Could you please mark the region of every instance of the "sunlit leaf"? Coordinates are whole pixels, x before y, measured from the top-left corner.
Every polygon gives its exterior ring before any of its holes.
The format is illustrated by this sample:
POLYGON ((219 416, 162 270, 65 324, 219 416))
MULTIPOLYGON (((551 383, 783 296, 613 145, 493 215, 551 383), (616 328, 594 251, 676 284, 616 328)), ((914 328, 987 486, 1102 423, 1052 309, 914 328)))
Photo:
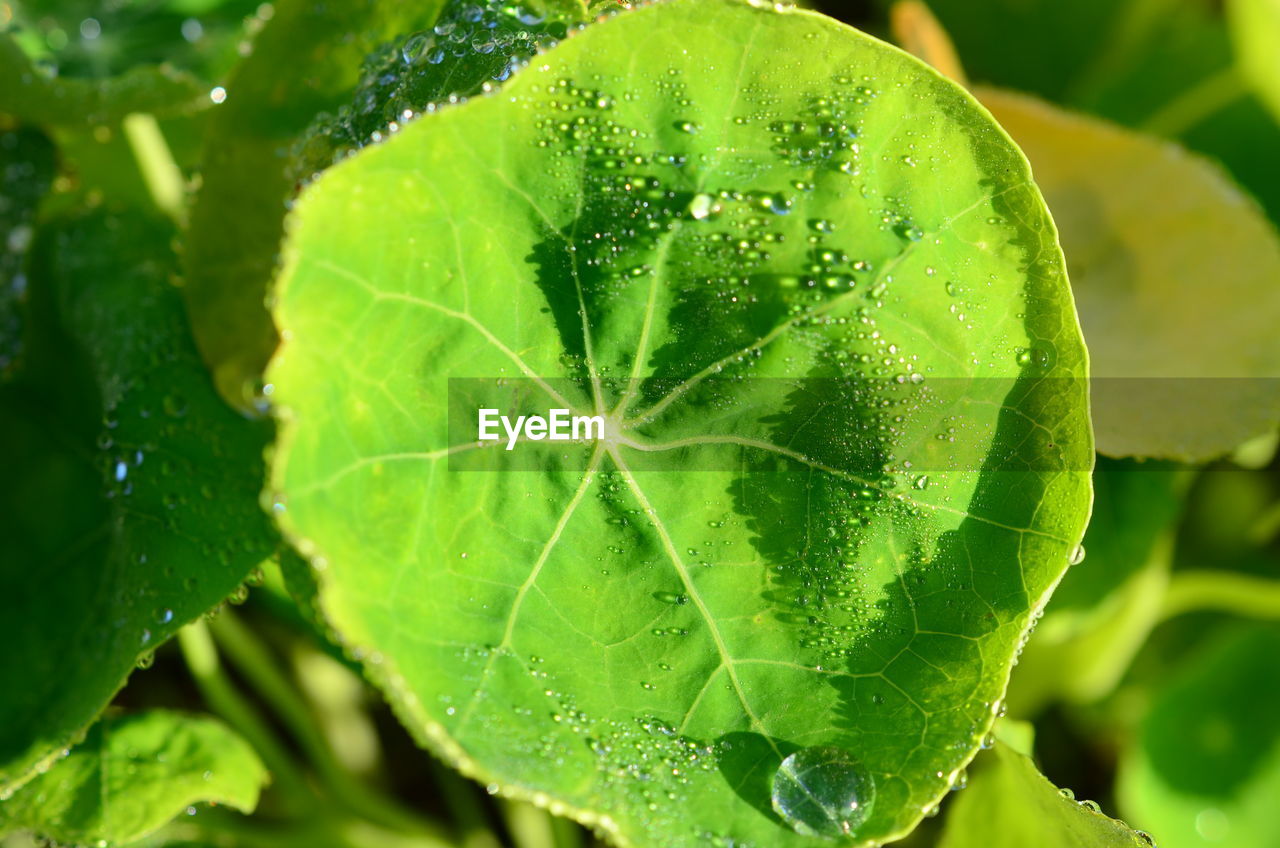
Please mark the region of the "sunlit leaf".
POLYGON ((274 512, 317 571, 322 611, 385 691, 417 738, 496 791, 549 805, 635 844, 814 844, 815 834, 849 833, 860 844, 906 834, 942 796, 992 724, 1018 643, 1083 535, 1093 452, 1086 418, 1084 353, 1052 227, 1022 157, 965 92, 903 54, 818 15, 718 0, 677 0, 624 13, 569 37, 495 93, 420 119, 327 171, 296 204, 274 311, 284 342, 267 375, 282 426, 273 469, 274 512), (604 438, 577 444, 534 442, 509 451, 475 448, 475 405, 504 395, 608 416, 604 438))

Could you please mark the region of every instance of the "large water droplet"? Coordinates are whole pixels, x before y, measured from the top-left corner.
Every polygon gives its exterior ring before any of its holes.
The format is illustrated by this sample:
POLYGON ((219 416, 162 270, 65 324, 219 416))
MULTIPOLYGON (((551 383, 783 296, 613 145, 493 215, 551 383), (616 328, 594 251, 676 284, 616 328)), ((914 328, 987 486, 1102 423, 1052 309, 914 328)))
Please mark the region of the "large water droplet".
POLYGON ((794 830, 803 835, 836 838, 852 835, 867 819, 875 799, 874 780, 849 752, 836 747, 813 747, 800 750, 785 758, 774 776, 772 790, 772 807, 794 830))

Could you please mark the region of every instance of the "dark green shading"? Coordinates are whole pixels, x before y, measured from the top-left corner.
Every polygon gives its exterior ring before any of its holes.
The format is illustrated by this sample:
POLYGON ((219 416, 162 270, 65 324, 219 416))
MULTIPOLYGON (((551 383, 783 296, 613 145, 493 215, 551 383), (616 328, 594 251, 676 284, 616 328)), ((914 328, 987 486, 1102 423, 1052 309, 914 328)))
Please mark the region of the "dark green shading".
MULTIPOLYGON (((966 71, 973 81, 997 83, 1060 101, 1066 96, 1084 68, 1108 50, 1105 38, 1120 17, 1125 3, 1114 0, 1076 0, 1067 4, 1050 0, 931 0, 927 4, 955 42, 966 71)), ((878 0, 883 10, 888 8, 892 0, 878 0)))
POLYGON ((0 114, 7 114, 28 123, 49 127, 80 127, 117 122, 134 112, 170 115, 191 112, 209 103, 208 87, 190 74, 164 66, 135 66, 118 76, 96 80, 54 77, 37 68, 9 33, 0 33, 0 114))
POLYGON ((203 164, 204 182, 194 205, 184 258, 187 297, 194 316, 197 340, 222 395, 237 406, 253 406, 252 387, 276 344, 276 332, 262 303, 277 260, 286 207, 302 183, 347 154, 391 132, 391 124, 449 97, 477 94, 485 83, 502 81, 542 43, 565 35, 568 20, 581 20, 582 4, 568 0, 541 0, 526 7, 499 0, 476 3, 433 1, 416 5, 372 1, 316 6, 308 0, 285 0, 258 37, 254 54, 238 67, 226 85, 229 99, 211 117, 203 164), (451 27, 444 36, 426 27, 451 27))
POLYGON ((1 390, 0 432, 6 445, 2 510, 9 550, 0 573, 0 629, 12 655, 0 673, 0 786, 20 781, 40 760, 72 743, 122 684, 134 665, 183 625, 225 599, 275 547, 275 535, 259 505, 263 454, 270 428, 241 419, 219 400, 192 345, 180 295, 170 282, 175 270, 172 225, 134 213, 100 211, 56 220, 39 230, 31 271, 31 334, 23 369, 1 390))
POLYGON ((1147 563, 1160 537, 1172 527, 1181 510, 1190 473, 1171 463, 1132 461, 1099 457, 1094 476, 1094 507, 1084 542, 1085 558, 1070 569, 1056 590, 1049 611, 1053 613, 1069 610, 1087 610, 1101 602, 1147 563))
POLYGON ((480 93, 483 86, 501 84, 540 50, 567 36, 570 27, 584 21, 585 11, 580 0, 535 0, 521 4, 503 0, 446 0, 437 18, 420 21, 432 26, 415 32, 401 33, 390 43, 379 47, 364 60, 358 85, 347 101, 332 114, 320 114, 299 142, 291 172, 303 181, 366 145, 389 135, 392 127, 452 97, 465 97, 480 93))
MULTIPOLYGON (((1137 128, 1162 109, 1217 74, 1229 73, 1234 60, 1227 28, 1219 5, 1205 0, 1089 0, 1064 4, 1047 0, 935 0, 929 4, 951 36, 971 79, 1027 92, 1137 128)), ((1219 160, 1237 181, 1258 199, 1274 220, 1280 220, 1280 178, 1272 165, 1273 151, 1280 146, 1280 127, 1257 98, 1243 94, 1177 132, 1176 137, 1193 150, 1219 160)))
POLYGON ((51 187, 57 166, 57 155, 53 143, 39 130, 22 127, 0 129, 0 231, 6 240, 0 246, 0 380, 7 379, 21 354, 27 281, 26 266, 28 250, 34 237, 34 227, 39 204, 51 187))
POLYGON ((1156 775, 1172 789, 1191 795, 1227 799, 1254 777, 1261 765, 1274 755, 1280 736, 1280 675, 1276 675, 1276 659, 1280 654, 1280 633, 1272 626, 1235 627, 1202 650, 1181 673, 1176 674, 1158 698, 1143 723, 1140 744, 1156 775))
POLYGON ((239 59, 239 43, 250 34, 245 21, 262 7, 259 0, 213 0, 154 2, 131 0, 103 3, 96 0, 21 0, 13 5, 12 33, 27 53, 40 66, 55 68, 60 78, 102 79, 126 73, 137 66, 162 65, 194 74, 203 80, 217 81, 239 59), (66 42, 50 48, 51 35, 66 42))

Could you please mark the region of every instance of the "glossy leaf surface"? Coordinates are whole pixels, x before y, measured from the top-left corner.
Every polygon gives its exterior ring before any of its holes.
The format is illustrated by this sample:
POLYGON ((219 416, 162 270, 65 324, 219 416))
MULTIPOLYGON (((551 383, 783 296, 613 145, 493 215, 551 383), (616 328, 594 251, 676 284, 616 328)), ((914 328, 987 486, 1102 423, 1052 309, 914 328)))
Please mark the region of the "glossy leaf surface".
POLYGON ((1087 514, 1092 447, 1087 421, 1084 353, 1051 223, 1019 153, 963 91, 905 55, 819 16, 719 0, 679 1, 626 12, 566 39, 496 93, 421 119, 328 171, 298 201, 275 304, 284 343, 267 374, 283 428, 274 466, 275 512, 320 577, 320 606, 424 742, 485 783, 595 823, 625 844, 697 845, 712 839, 802 845, 834 830, 865 843, 909 832, 977 749, 997 710, 1017 644, 1078 544, 1087 514), (468 389, 482 398, 516 395, 608 418, 605 438, 576 444, 525 443, 512 451, 477 449, 468 389), (355 237, 353 220, 377 239, 355 237))

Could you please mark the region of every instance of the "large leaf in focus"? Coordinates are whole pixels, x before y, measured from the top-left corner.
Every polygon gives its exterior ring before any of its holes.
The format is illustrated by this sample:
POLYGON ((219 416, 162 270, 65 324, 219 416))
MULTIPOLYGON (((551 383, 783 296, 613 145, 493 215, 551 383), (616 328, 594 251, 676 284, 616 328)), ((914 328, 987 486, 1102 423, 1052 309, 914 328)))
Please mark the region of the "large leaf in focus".
POLYGON ((1034 714, 1046 699, 1057 698, 1091 702, 1111 691, 1158 620, 1172 560, 1174 528, 1192 472, 1167 465, 1101 458, 1094 474, 1094 506, 1083 546, 1088 555, 1067 572, 1023 654, 1008 697, 1011 711, 1023 715, 1034 714))
POLYGON ((215 394, 191 341, 180 296, 169 282, 176 261, 171 252, 172 227, 132 214, 99 213, 54 223, 38 234, 31 275, 31 330, 22 370, 0 390, 0 438, 6 446, 0 465, 6 482, 0 497, 6 553, 0 572, 0 636, 7 650, 0 681, 0 789, 20 781, 39 761, 71 744, 109 700, 138 661, 179 628, 223 600, 275 546, 270 524, 258 505, 262 453, 269 430, 234 415, 215 394))
POLYGON ((1280 3, 1275 0, 1230 0, 1227 5, 1230 28, 1241 71, 1278 120, 1280 120, 1280 3))
POLYGON ((44 126, 78 127, 117 122, 133 111, 163 115, 189 112, 208 104, 208 88, 190 74, 162 66, 138 66, 118 76, 101 79, 65 79, 49 76, 37 68, 9 34, 0 32, 0 114, 8 114, 23 121, 44 126))
POLYGON ((226 85, 227 101, 213 114, 206 140, 203 183, 194 205, 184 257, 185 291, 194 317, 197 340, 222 394, 236 406, 255 405, 252 389, 276 343, 275 330, 262 301, 276 267, 285 211, 301 182, 373 139, 391 133, 406 111, 419 112, 448 96, 477 94, 484 83, 506 78, 519 61, 533 54, 539 38, 564 35, 563 19, 579 19, 585 11, 578 0, 534 0, 525 6, 501 0, 410 3, 375 0, 317 5, 311 0, 284 0, 257 39, 255 52, 239 67, 226 85))
POLYGON ((948 808, 946 828, 939 848, 1150 848, 1154 843, 1126 825, 1064 794, 1040 773, 1030 759, 998 741, 992 752, 980 756, 968 787, 948 808))
POLYGON ((272 475, 276 513, 320 577, 320 605, 423 742, 492 787, 592 822, 625 844, 814 844, 814 831, 879 842, 910 831, 977 749, 997 710, 1016 648, 1083 534, 1091 463, 1083 349, 1049 216, 1018 151, 962 90, 899 52, 820 16, 719 0, 678 0, 624 13, 565 39, 496 93, 425 117, 326 172, 297 203, 274 311, 285 340, 268 373, 282 428, 272 475), (610 417, 605 439, 576 444, 529 442, 510 452, 475 447, 476 405, 505 392, 610 417))
POLYGON ((157 710, 126 716, 103 718, 69 754, 0 805, 0 833, 26 830, 64 844, 115 844, 133 841, 155 831, 193 802, 215 802, 250 813, 256 805, 259 791, 266 779, 266 771, 251 747, 223 724, 212 719, 157 710))
POLYGON ((1031 98, 983 88, 977 95, 1026 152, 1058 225, 1071 270, 1072 283, 1090 351, 1093 382, 1093 417, 1099 451, 1110 455, 1202 460, 1221 455, 1280 423, 1280 333, 1280 241, 1266 217, 1216 167, 1174 145, 1058 109, 1031 98))
POLYGON ((1276 675, 1276 658, 1280 653, 1280 632, 1275 625, 1239 625, 1200 650, 1158 696, 1143 723, 1139 737, 1122 760, 1117 794, 1126 815, 1149 826, 1166 848, 1252 848, 1280 843, 1280 819, 1275 814, 1275 799, 1280 796, 1280 727, 1274 719, 1280 712, 1280 675, 1276 675))

